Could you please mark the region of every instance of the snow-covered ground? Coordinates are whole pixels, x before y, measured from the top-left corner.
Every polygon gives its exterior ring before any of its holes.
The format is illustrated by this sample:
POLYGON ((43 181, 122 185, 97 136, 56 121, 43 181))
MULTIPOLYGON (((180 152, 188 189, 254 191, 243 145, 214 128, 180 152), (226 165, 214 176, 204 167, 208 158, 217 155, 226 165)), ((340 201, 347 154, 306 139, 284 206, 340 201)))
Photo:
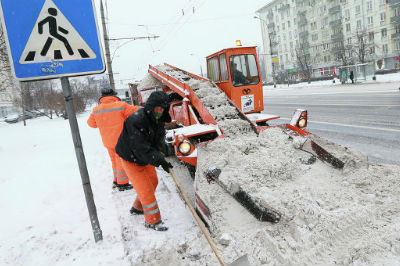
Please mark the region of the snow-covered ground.
MULTIPOLYGON (((198 237, 198 232, 190 213, 178 196, 171 180, 165 179, 162 169, 158 173, 161 180, 157 195, 162 215, 170 230, 165 233, 145 229, 143 216, 133 216, 128 213, 135 196, 134 191, 117 192, 111 190, 112 178, 111 165, 105 149, 102 145, 98 130, 90 128, 85 124, 89 113, 77 116, 96 206, 104 240, 96 244, 93 237, 68 121, 58 118, 51 120, 44 117, 28 120, 25 128, 22 122, 14 124, 0 123, 0 159, 1 163, 0 188, 0 208, 2 213, 0 221, 0 265, 112 265, 177 265, 173 256, 166 256, 168 252, 161 247, 167 242, 177 244, 189 242, 198 237), (162 249, 165 255, 156 255, 158 249, 162 249)), ((190 250, 181 253, 190 260, 190 250)))

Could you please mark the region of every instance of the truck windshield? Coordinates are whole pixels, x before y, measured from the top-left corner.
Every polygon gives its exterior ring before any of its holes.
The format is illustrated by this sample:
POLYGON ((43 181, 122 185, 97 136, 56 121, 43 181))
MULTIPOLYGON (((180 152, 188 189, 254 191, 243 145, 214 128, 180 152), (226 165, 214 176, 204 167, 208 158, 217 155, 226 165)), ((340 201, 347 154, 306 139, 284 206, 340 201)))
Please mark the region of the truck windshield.
POLYGON ((258 69, 255 57, 253 54, 244 54, 242 55, 236 55, 230 56, 229 63, 230 61, 230 67, 232 83, 235 86, 251 85, 258 84, 260 80, 259 75, 258 69))

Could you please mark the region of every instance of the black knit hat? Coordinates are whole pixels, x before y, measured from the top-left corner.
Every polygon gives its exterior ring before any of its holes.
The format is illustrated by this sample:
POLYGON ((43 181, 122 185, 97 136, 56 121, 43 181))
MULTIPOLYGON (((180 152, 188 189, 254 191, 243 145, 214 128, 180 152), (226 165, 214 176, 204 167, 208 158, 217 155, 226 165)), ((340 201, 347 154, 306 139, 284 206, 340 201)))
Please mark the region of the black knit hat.
POLYGON ((101 90, 101 94, 104 98, 104 96, 114 96, 118 94, 113 90, 110 88, 104 88, 101 90))

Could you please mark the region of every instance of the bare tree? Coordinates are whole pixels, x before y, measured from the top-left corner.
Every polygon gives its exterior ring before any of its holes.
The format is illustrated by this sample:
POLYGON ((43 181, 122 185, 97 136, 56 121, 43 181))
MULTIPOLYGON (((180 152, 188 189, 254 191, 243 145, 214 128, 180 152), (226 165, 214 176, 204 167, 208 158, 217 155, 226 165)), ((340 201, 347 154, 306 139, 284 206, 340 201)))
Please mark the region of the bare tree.
POLYGON ((366 59, 369 55, 374 54, 375 46, 373 41, 374 39, 374 32, 367 33, 366 30, 362 30, 364 31, 357 31, 356 36, 356 38, 357 42, 352 45, 352 50, 353 52, 357 57, 359 63, 364 63, 367 61, 366 59))
POLYGON ((299 73, 301 76, 301 78, 307 80, 308 83, 311 83, 312 69, 312 68, 311 64, 312 60, 307 43, 301 42, 295 49, 296 53, 296 57, 297 65, 299 69, 299 73))
POLYGON ((335 42, 333 45, 332 50, 335 57, 337 61, 342 62, 340 63, 344 66, 347 66, 352 64, 354 63, 353 54, 353 47, 350 45, 345 45, 344 40, 340 40, 342 41, 335 42))

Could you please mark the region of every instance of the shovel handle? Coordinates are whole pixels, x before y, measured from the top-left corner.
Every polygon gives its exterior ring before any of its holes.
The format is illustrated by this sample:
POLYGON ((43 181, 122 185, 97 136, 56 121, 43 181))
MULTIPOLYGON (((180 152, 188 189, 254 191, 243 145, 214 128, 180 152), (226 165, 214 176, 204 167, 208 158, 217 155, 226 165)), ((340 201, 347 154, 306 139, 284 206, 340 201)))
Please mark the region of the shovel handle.
POLYGON ((183 198, 185 202, 189 208, 193 216, 198 224, 200 228, 207 240, 209 244, 216 256, 221 265, 222 266, 226 266, 225 262, 223 261, 221 256, 214 243, 207 231, 203 223, 190 202, 186 194, 183 190, 174 173, 171 168, 169 168, 169 172, 171 175, 183 198))

